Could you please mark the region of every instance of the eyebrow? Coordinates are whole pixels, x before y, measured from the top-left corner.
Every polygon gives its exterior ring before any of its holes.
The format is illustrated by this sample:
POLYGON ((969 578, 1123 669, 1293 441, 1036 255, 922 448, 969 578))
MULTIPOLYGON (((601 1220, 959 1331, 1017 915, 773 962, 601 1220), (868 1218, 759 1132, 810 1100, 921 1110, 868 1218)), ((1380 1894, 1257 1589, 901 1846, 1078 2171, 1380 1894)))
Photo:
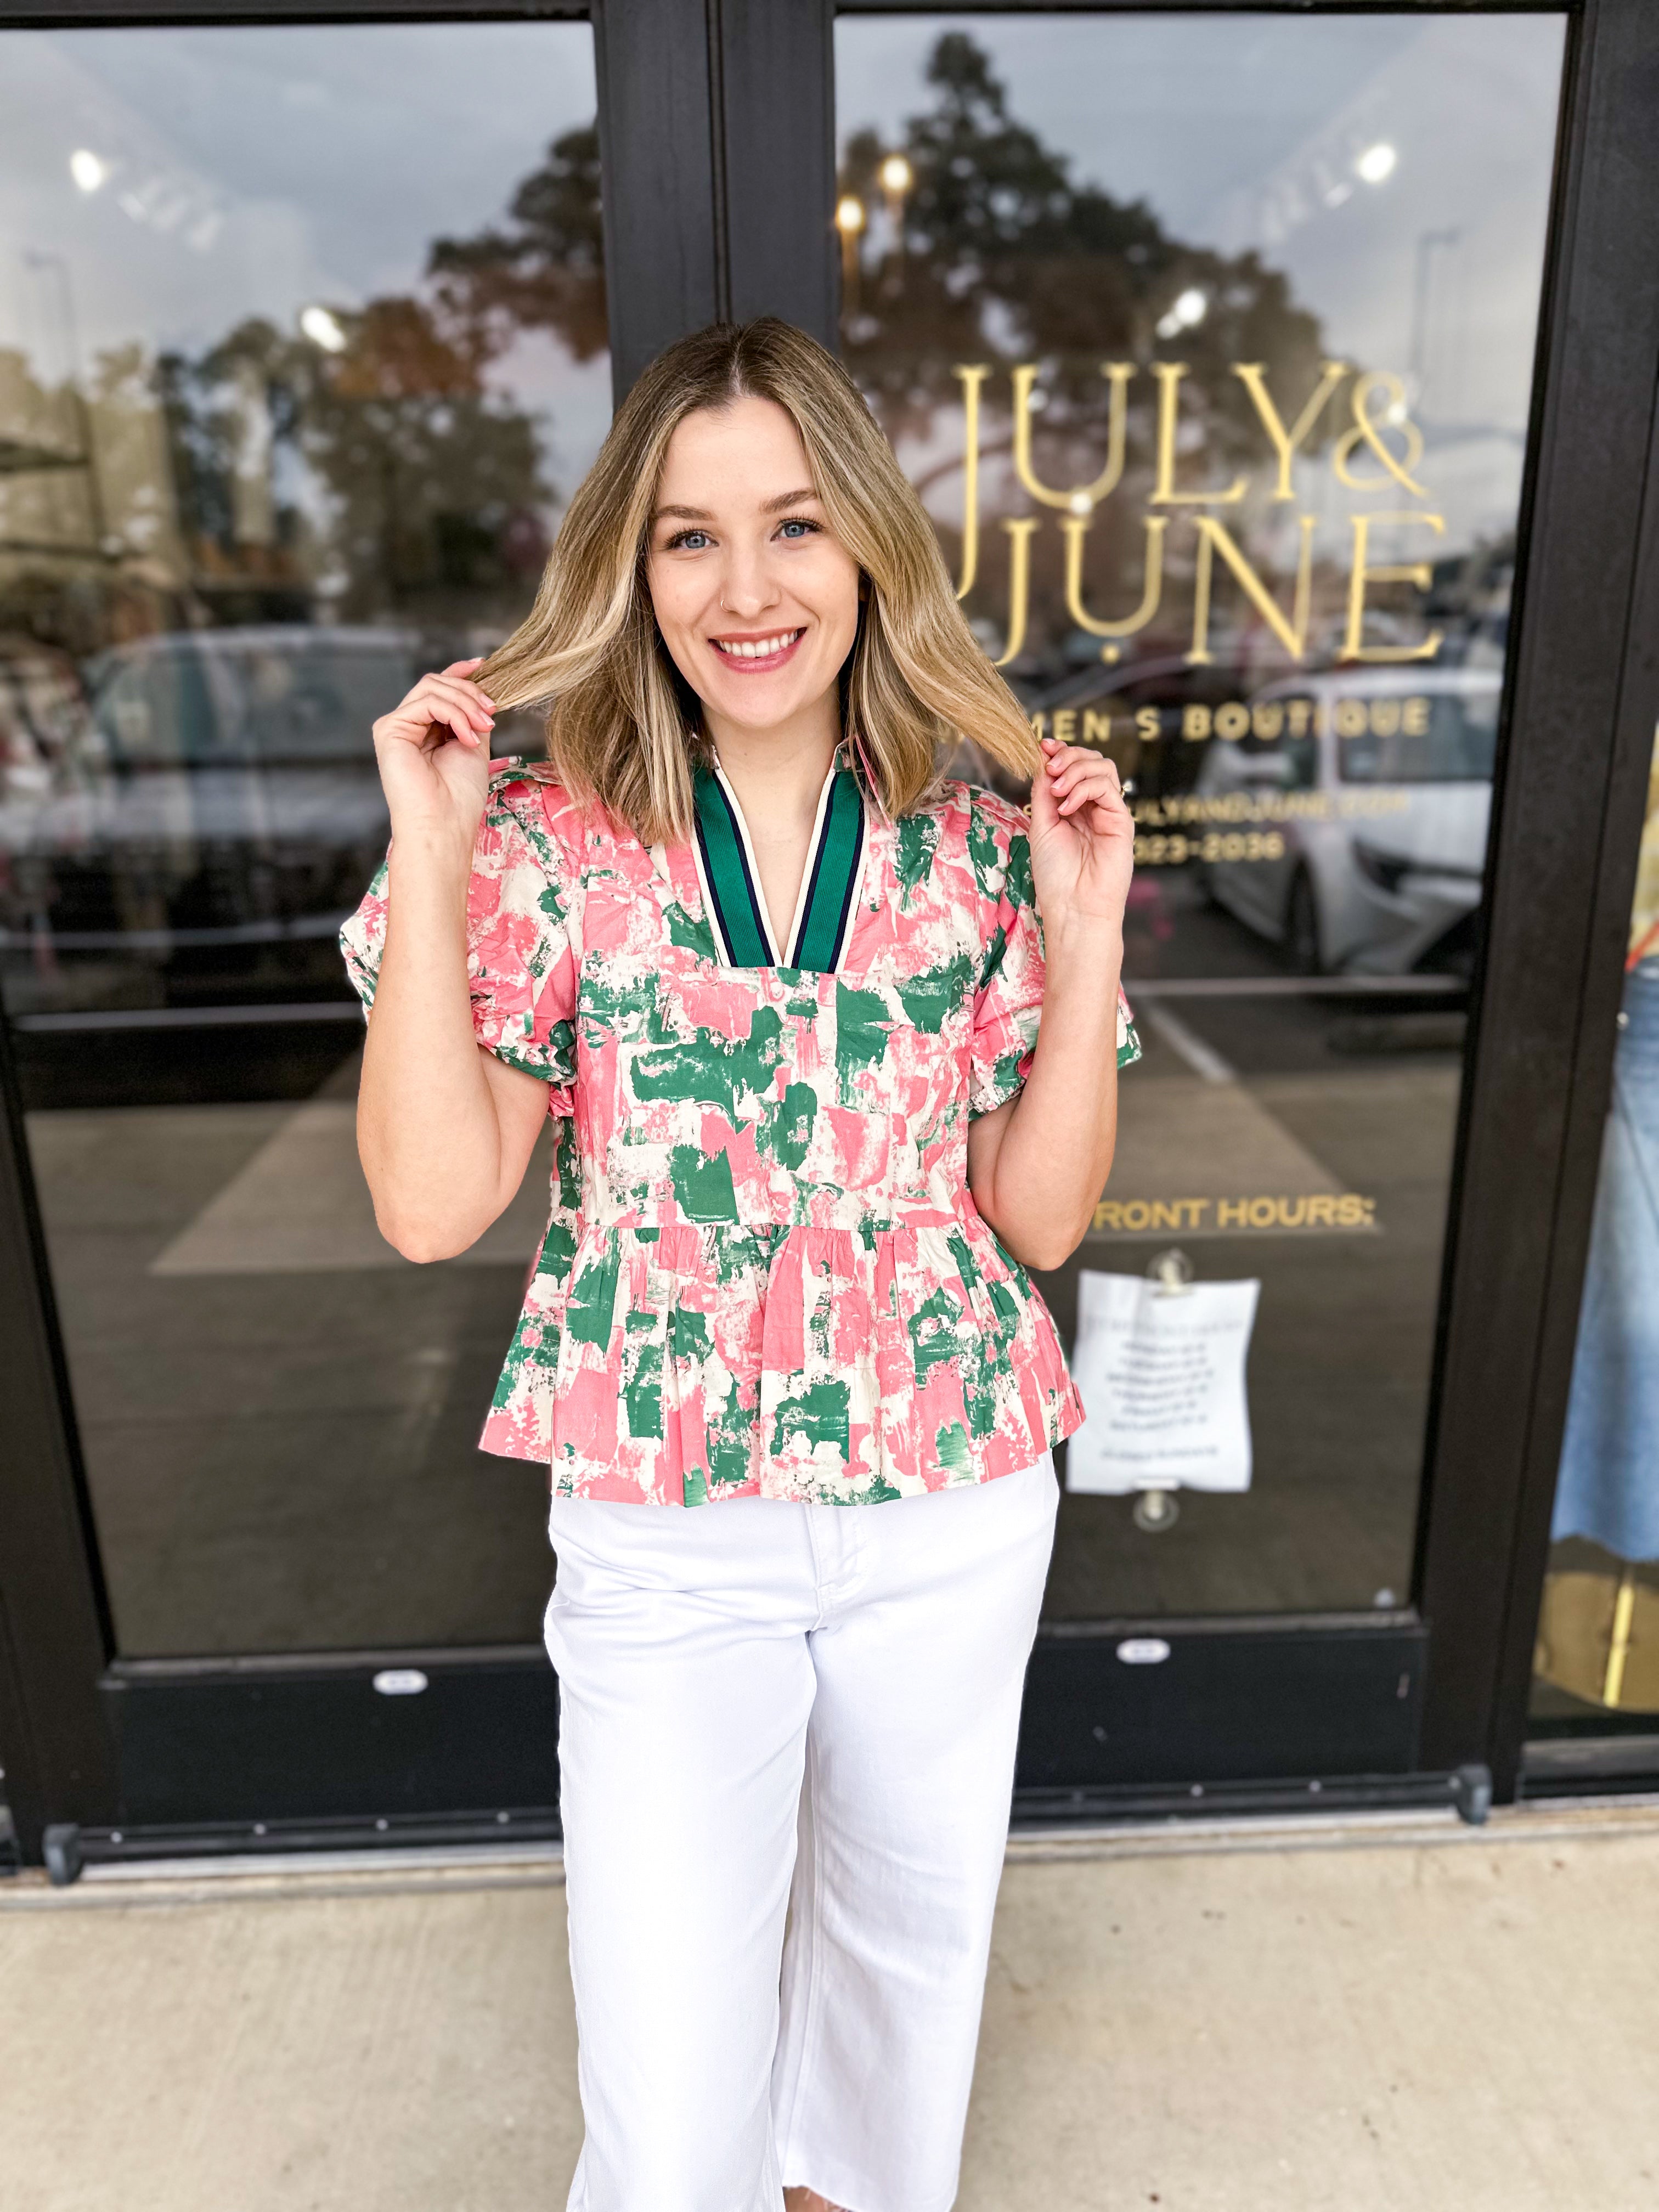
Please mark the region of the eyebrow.
MULTIPOLYGON (((786 493, 763 503, 761 512, 768 514, 777 513, 807 501, 817 501, 819 496, 812 487, 807 487, 786 493)), ((684 506, 669 504, 659 507, 655 510, 653 520, 674 519, 695 522, 709 522, 714 519, 709 511, 684 506)))

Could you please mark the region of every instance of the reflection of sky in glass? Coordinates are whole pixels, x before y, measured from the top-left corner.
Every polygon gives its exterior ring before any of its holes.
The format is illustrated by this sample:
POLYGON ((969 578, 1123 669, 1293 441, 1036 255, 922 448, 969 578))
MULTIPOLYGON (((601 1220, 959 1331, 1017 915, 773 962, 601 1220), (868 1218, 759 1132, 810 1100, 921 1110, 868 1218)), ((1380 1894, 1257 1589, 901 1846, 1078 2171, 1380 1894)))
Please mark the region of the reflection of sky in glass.
MULTIPOLYGON (((249 313, 262 313, 286 330, 313 301, 349 306, 416 287, 433 238, 471 234, 501 219, 520 179, 540 166, 550 139, 592 121, 595 107, 592 33, 584 23, 5 32, 0 80, 0 343, 21 343, 49 377, 69 367, 60 263, 67 262, 82 360, 139 337, 149 349, 204 349, 249 313), (70 165, 76 152, 91 153, 107 172, 93 192, 77 186, 70 165)), ((490 376, 522 406, 549 410, 551 470, 567 489, 591 457, 610 419, 610 373, 603 358, 577 367, 556 343, 532 335, 498 360, 490 376)))
POLYGON ((1231 254, 1252 247, 1290 276, 1297 298, 1321 317, 1327 346, 1351 362, 1414 376, 1415 414, 1429 439, 1425 465, 1455 543, 1511 527, 1519 490, 1557 114, 1564 20, 1555 15, 1419 20, 1392 16, 1280 19, 1243 15, 1167 17, 931 15, 842 18, 836 28, 836 115, 842 140, 865 125, 896 139, 908 118, 932 103, 922 76, 928 54, 945 31, 963 31, 988 52, 1014 117, 1073 163, 1073 173, 1126 201, 1144 198, 1175 236, 1231 254), (1378 183, 1366 183, 1358 164, 1379 145, 1397 157, 1378 183))

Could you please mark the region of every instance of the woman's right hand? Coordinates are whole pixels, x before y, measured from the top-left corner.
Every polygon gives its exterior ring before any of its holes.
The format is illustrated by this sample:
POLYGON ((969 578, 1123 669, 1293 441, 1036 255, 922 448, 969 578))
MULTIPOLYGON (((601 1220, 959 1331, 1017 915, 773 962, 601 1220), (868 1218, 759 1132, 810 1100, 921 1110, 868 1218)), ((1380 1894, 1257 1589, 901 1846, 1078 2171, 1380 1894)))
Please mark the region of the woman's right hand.
POLYGON ((373 722, 372 729, 379 769, 386 796, 394 837, 423 834, 452 836, 470 854, 486 803, 494 703, 471 678, 482 657, 454 662, 441 672, 422 676, 393 711, 373 722))

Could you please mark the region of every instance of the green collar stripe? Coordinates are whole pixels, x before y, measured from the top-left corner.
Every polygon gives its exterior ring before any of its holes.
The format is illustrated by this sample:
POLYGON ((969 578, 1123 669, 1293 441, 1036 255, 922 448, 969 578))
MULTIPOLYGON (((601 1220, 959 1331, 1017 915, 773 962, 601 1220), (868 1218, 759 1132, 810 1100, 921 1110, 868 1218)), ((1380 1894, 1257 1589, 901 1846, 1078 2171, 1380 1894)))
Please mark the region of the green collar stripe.
POLYGON ((696 835, 714 910, 713 920, 724 945, 728 964, 734 967, 765 967, 772 962, 762 918, 757 890, 752 880, 739 830, 725 793, 716 777, 704 770, 696 782, 696 835))
POLYGON ((793 965, 804 970, 833 973, 844 943, 850 913, 862 836, 862 804, 854 777, 844 769, 836 775, 814 859, 799 929, 793 951, 793 965))

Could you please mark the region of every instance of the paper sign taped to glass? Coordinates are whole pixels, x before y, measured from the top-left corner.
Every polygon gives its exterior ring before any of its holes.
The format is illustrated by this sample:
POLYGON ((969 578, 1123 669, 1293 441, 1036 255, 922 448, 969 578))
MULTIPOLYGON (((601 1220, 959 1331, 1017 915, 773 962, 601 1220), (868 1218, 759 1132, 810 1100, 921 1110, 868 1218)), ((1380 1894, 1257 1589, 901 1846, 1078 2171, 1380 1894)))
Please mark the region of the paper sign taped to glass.
POLYGON ((1148 1277, 1085 1271, 1079 1277, 1078 1329, 1071 1366, 1087 1418, 1066 1447, 1066 1487, 1072 1492, 1107 1495, 1181 1487, 1218 1492, 1242 1492, 1249 1489, 1253 1465, 1244 1369, 1261 1285, 1258 1280, 1191 1283, 1173 1290, 1148 1277))

